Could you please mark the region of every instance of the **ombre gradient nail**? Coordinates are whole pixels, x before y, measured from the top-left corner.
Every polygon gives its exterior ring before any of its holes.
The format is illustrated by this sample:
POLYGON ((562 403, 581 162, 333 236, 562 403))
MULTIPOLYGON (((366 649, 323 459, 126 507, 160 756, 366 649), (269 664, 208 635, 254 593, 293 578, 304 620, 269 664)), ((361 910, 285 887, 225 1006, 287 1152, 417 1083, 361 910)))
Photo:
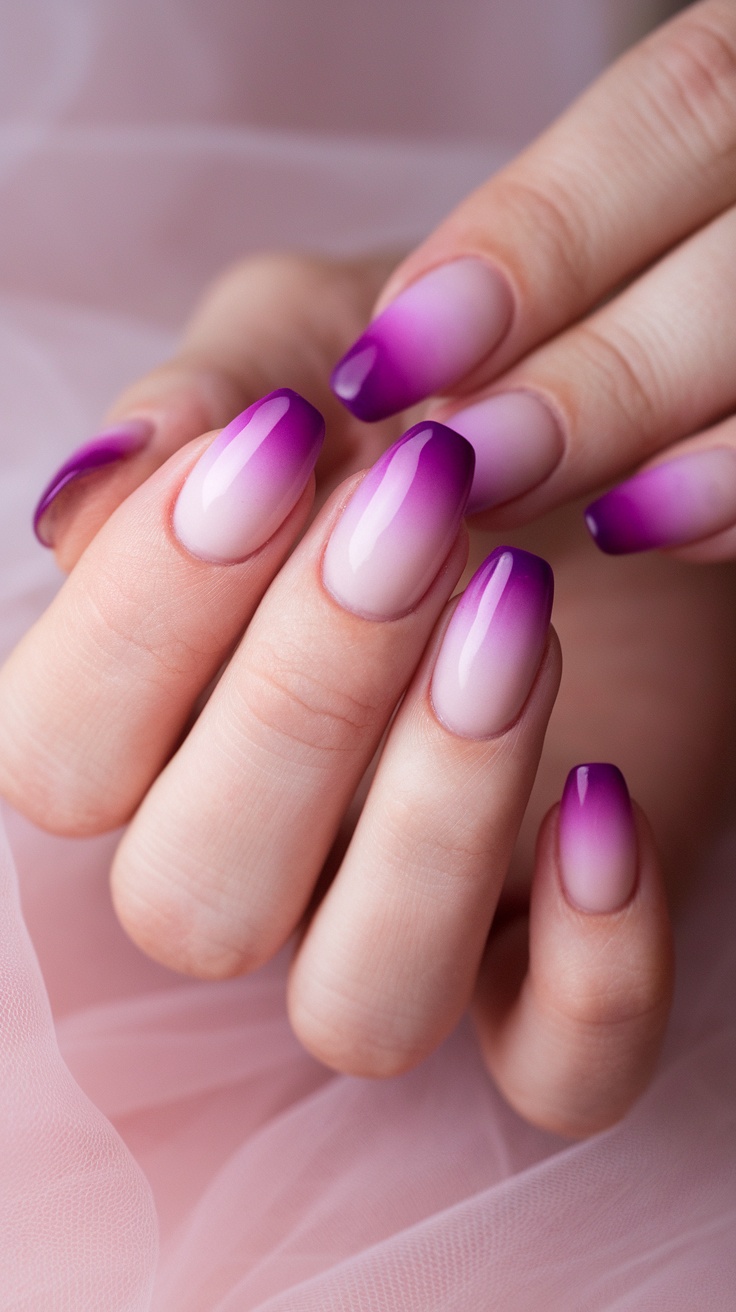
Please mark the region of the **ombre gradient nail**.
POLYGON ((215 563, 233 563, 244 559, 268 541, 296 504, 314 467, 324 438, 325 425, 321 413, 295 391, 280 388, 254 403, 223 429, 195 464, 181 490, 173 511, 173 528, 180 542, 194 556, 215 563))
POLYGON ((496 394, 452 415, 448 423, 470 441, 476 453, 475 474, 467 511, 473 514, 511 500, 528 491, 545 478, 557 465, 563 450, 563 438, 555 416, 540 398, 530 393, 519 391, 496 394))
POLYGON ((46 547, 54 546, 54 528, 55 514, 50 512, 58 512, 60 494, 79 482, 84 478, 124 459, 139 451, 150 439, 155 428, 149 420, 132 418, 103 430, 77 449, 57 471, 44 490, 34 511, 33 528, 37 538, 46 547))
POLYGON ((466 505, 473 475, 474 457, 472 446, 452 430, 436 422, 427 421, 411 428, 380 458, 358 486, 331 535, 324 557, 323 580, 327 589, 344 608, 370 619, 392 619, 411 610, 429 588, 455 541, 466 505))
POLYGON ((638 854, 634 818, 627 786, 621 771, 614 765, 602 763, 577 765, 568 775, 562 799, 559 817, 559 857, 563 884, 569 900, 580 909, 588 912, 609 913, 620 909, 629 899, 636 883, 638 854))
POLYGON ((553 573, 546 560, 516 548, 502 546, 493 551, 471 579, 447 627, 436 662, 431 685, 431 698, 437 716, 451 731, 463 737, 484 738, 499 732, 513 722, 526 700, 539 667, 548 634, 554 587, 553 573))
POLYGON ((692 452, 643 471, 602 496, 588 507, 585 513, 586 524, 598 547, 607 554, 623 554, 695 542, 719 532, 736 523, 736 452, 726 447, 716 447, 707 450, 692 452))
POLYGON ((436 268, 408 287, 375 319, 333 370, 331 383, 334 393, 359 420, 376 421, 456 384, 500 342, 510 323, 513 305, 510 287, 501 273, 475 258, 462 258, 436 268))

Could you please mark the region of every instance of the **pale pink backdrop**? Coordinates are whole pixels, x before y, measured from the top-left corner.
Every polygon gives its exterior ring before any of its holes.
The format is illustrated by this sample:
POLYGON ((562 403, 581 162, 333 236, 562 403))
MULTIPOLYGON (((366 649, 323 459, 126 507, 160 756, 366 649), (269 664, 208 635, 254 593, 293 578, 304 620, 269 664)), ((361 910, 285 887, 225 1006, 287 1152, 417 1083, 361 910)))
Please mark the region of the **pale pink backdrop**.
MULTIPOLYGON (((471 1032, 465 1027, 413 1074, 382 1084, 334 1076, 301 1052, 284 1019, 282 959, 250 979, 218 984, 190 983, 147 962, 125 939, 112 917, 105 880, 114 837, 82 843, 52 839, 6 811, 0 851, 0 1309, 4 1312, 395 1312, 694 1312, 733 1309, 736 1284, 736 935, 735 839, 724 834, 682 929, 678 999, 664 1058, 651 1090, 620 1127, 574 1146, 530 1129, 505 1106, 481 1068, 471 1032)), ((567 102, 657 11, 643 0, 370 0, 0 0, 0 642, 6 651, 59 585, 54 566, 29 535, 33 497, 60 456, 91 430, 116 389, 167 353, 181 318, 210 274, 242 251, 279 243, 340 251, 412 240, 567 102)))

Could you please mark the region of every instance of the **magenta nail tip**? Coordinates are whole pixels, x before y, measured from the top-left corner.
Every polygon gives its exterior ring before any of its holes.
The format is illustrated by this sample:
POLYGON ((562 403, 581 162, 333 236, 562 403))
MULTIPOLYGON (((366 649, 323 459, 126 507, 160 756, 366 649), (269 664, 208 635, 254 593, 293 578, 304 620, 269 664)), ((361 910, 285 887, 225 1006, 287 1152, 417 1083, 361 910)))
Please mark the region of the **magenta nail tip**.
POLYGON ((428 477, 428 486, 431 491, 433 485, 443 494, 449 489, 452 497, 462 504, 462 514, 466 507, 475 466, 475 455, 472 445, 463 437, 448 426, 437 421, 425 420, 410 427, 376 462, 365 479, 378 482, 395 459, 398 452, 412 444, 422 444, 417 471, 423 470, 428 477))
POLYGON ((631 804, 628 788, 622 772, 615 764, 601 762, 586 762, 573 767, 568 774, 563 792, 562 806, 566 813, 574 817, 577 812, 594 805, 605 804, 609 801, 612 806, 617 806, 627 813, 631 813, 631 804))
POLYGON ((218 434, 194 464, 180 492, 173 511, 172 527, 179 541, 191 555, 211 563, 231 564, 242 560, 264 545, 283 523, 301 495, 314 468, 324 438, 325 426, 323 415, 302 396, 289 388, 280 388, 259 399, 239 415, 218 434))
POLYGON ((654 549, 662 544, 656 529, 649 519, 634 490, 633 496, 628 485, 622 485, 588 505, 584 515, 586 525, 598 548, 607 555, 631 554, 654 549))
POLYGON ((414 385, 391 357, 380 338, 380 330, 374 332, 369 329, 354 345, 333 370, 330 381, 333 392, 346 408, 357 418, 365 422, 375 422, 399 412, 422 399, 423 391, 421 385, 414 385))
POLYGON ((501 545, 491 553, 474 575, 459 602, 444 635, 432 677, 431 698, 437 716, 446 727, 461 737, 486 738, 503 731, 515 720, 527 698, 539 668, 547 640, 553 600, 554 580, 551 568, 544 559, 518 548, 501 545))
POLYGON ((501 568, 508 570, 508 580, 505 588, 499 599, 499 620, 501 606, 508 611, 526 608, 539 613, 546 628, 549 623, 553 601, 554 587, 554 575, 551 567, 545 559, 522 549, 500 544, 483 562, 471 579, 456 610, 463 615, 468 614, 474 617, 491 581, 501 568))
POLYGON ((474 256, 461 257, 434 268, 408 286, 371 324, 337 364, 330 379, 333 392, 352 414, 363 421, 373 422, 398 412, 457 383, 497 345, 510 323, 513 307, 511 291, 503 275, 474 256))
POLYGON ((585 512, 586 524, 597 546, 606 554, 617 555, 677 546, 699 541, 732 526, 736 520, 736 452, 724 445, 698 450, 693 450, 642 471, 594 501, 585 512))
POLYGON ((153 422, 143 419, 132 419, 105 429, 77 449, 73 453, 56 472, 42 493, 33 513, 33 529, 38 541, 44 546, 49 547, 53 544, 43 533, 42 520, 61 492, 73 482, 130 456, 140 450, 150 439, 154 430, 153 422))

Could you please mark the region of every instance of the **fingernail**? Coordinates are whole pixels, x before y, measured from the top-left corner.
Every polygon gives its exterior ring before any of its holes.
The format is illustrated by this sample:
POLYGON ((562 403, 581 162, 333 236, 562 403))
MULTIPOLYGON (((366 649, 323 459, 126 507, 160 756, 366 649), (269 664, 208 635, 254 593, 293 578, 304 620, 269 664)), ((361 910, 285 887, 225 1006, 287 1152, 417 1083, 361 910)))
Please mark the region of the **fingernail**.
POLYGON ((563 438, 557 421, 551 410, 537 396, 519 391, 497 394, 452 415, 447 422, 470 442, 476 453, 475 473, 467 513, 474 513, 508 501, 528 491, 545 478, 557 465, 563 451, 563 438))
POLYGON ((632 807, 626 783, 620 770, 610 763, 582 764, 571 770, 566 782, 559 815, 559 857, 563 884, 567 897, 577 907, 586 912, 610 913, 624 906, 633 892, 637 871, 637 840, 632 807))
POLYGON ((513 722, 526 700, 539 667, 548 634, 554 587, 553 571, 544 559, 516 548, 502 546, 493 551, 472 578, 452 616, 441 645, 431 682, 431 699, 437 716, 451 731, 463 737, 483 738, 499 732, 513 722))
MULTIPOLYGON (((48 512, 58 511, 60 494, 78 481, 137 452, 150 440, 155 427, 149 420, 132 418, 103 430, 77 449, 57 471, 44 490, 36 506, 33 517, 33 529, 41 545, 53 547, 56 514, 48 512)), ((64 497, 65 507, 68 500, 64 497)))
POLYGON ((594 501, 585 512, 586 524, 598 547, 607 554, 623 554, 695 542, 719 532, 736 523, 736 452, 726 447, 717 447, 684 455, 643 471, 594 501))
POLYGON ((325 426, 321 413, 295 391, 279 388, 250 406, 221 431, 194 466, 180 492, 173 513, 173 528, 180 542, 193 556, 215 563, 233 563, 244 559, 268 541, 296 504, 315 465, 323 441, 325 426))
POLYGON ((472 448, 464 439, 442 424, 428 421, 412 427, 376 463, 357 488, 332 533, 324 555, 323 580, 327 589, 344 608, 369 619, 392 619, 411 610, 429 588, 454 543, 463 516, 472 479, 474 460, 472 448))
POLYGON ((366 421, 379 420, 456 384, 500 342, 510 323, 513 305, 511 291, 503 274, 476 258, 468 257, 450 262, 431 271, 402 292, 370 325, 333 370, 331 383, 334 393, 355 416, 366 421))

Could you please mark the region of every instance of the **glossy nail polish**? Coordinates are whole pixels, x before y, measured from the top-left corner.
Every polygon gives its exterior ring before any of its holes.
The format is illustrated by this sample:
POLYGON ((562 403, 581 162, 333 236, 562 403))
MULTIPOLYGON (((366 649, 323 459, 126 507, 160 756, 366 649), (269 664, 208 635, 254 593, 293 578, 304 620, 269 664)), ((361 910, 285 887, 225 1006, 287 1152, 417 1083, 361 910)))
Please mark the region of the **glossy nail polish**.
POLYGON ((516 548, 502 546, 494 550, 475 573, 453 613, 438 654, 431 682, 431 698, 436 714, 451 731, 463 737, 484 738, 499 732, 514 721, 527 697, 538 670, 548 635, 554 585, 552 571, 546 560, 516 548))
POLYGON ((695 542, 719 532, 736 523, 736 451, 726 447, 715 447, 701 451, 694 451, 645 470, 605 494, 590 505, 585 512, 586 524, 598 547, 607 554, 623 554, 695 542))
POLYGON ((452 415, 448 422, 473 445, 476 456, 475 474, 467 512, 472 514, 506 502, 525 493, 542 481, 555 467, 563 452, 563 439, 556 418, 542 400, 530 393, 520 391, 496 394, 452 415))
POLYGON ((456 538, 466 505, 474 468, 473 448, 460 436, 441 424, 427 421, 411 428, 380 458, 358 486, 332 532, 323 559, 323 580, 327 589, 344 608, 369 619, 391 619, 410 611, 426 592, 444 562, 456 538))
POLYGON ((33 528, 37 538, 45 546, 53 546, 54 540, 53 526, 54 514, 49 512, 58 511, 60 494, 79 482, 85 477, 126 458, 140 450, 152 438, 154 427, 150 420, 131 418, 105 429, 75 451, 57 471, 44 490, 34 511, 33 528))
POLYGON ((223 429, 195 464, 182 488, 173 511, 173 529, 180 542, 193 556, 215 563, 233 563, 244 559, 268 541, 296 504, 316 463, 324 435, 324 419, 318 410, 291 389, 278 389, 253 404, 223 429))
POLYGON ((559 856, 562 879, 567 897, 577 907, 586 912, 611 913, 626 904, 633 891, 637 875, 637 842, 632 806, 624 777, 616 766, 603 763, 577 765, 568 775, 559 812, 559 856))
POLYGON ((512 316, 512 294, 503 274, 476 258, 465 257, 435 268, 408 287, 375 319, 333 370, 331 382, 334 393, 357 418, 370 422, 383 418, 457 383, 495 347, 504 336, 512 316))

